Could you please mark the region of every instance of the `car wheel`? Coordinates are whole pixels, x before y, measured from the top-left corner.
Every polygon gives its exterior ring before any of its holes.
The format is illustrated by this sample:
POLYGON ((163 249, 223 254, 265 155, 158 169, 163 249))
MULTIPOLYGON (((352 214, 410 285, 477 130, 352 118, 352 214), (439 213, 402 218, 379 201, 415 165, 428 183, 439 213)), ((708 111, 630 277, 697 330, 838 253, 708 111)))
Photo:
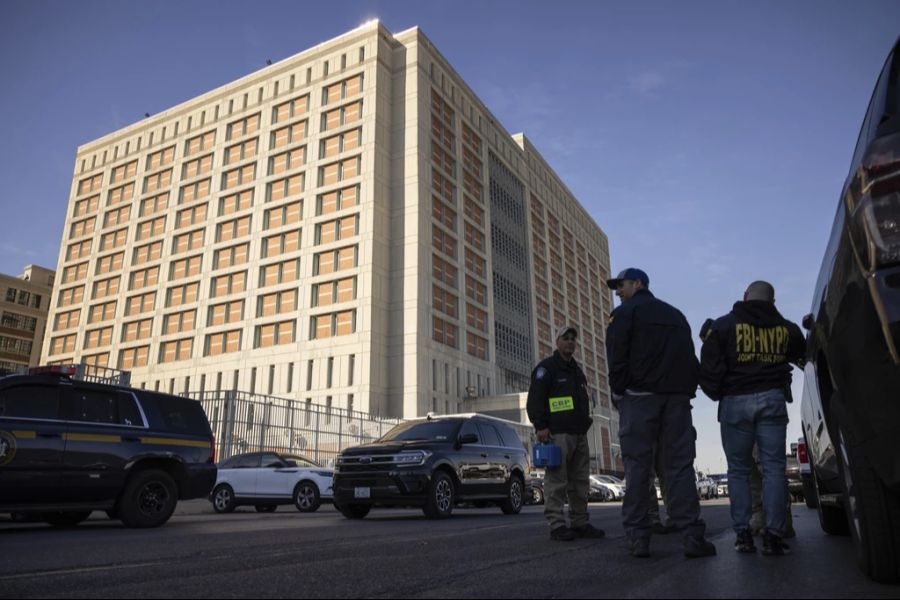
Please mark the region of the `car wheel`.
POLYGON ((347 505, 338 505, 336 506, 338 510, 345 518, 357 520, 365 518, 371 510, 371 506, 363 504, 351 504, 347 505))
POLYGON ((500 506, 503 513, 508 515, 512 515, 520 513, 524 502, 524 484, 521 477, 515 475, 511 477, 507 498, 500 506))
POLYGON ((89 517, 92 511, 61 511, 57 512, 43 513, 40 519, 53 526, 61 528, 74 527, 89 517))
POLYGON ((228 513, 233 512, 236 506, 234 492, 230 485, 222 484, 215 488, 212 495, 212 502, 215 513, 228 513))
POLYGON ((885 487, 863 452, 849 443, 844 430, 838 425, 838 453, 845 508, 859 566, 870 578, 881 583, 895 583, 900 581, 900 496, 885 487))
POLYGON ((136 528, 147 528, 160 526, 168 521, 174 511, 178 497, 177 487, 173 479, 164 471, 154 469, 137 472, 129 479, 118 505, 120 518, 126 526, 136 528))
POLYGON ((435 519, 443 519, 447 518, 451 515, 454 505, 454 489, 453 482, 449 475, 441 471, 437 471, 433 475, 430 483, 428 487, 428 494, 423 511, 428 518, 435 519))
POLYGON ((255 510, 260 513, 271 513, 276 511, 278 507, 277 505, 269 504, 263 505, 255 505, 255 510))
POLYGON ((533 504, 544 504, 544 493, 542 489, 536 487, 532 489, 532 496, 533 496, 532 500, 533 504))
POLYGON ((294 504, 298 511, 310 513, 317 511, 321 504, 320 493, 316 484, 308 481, 302 481, 295 488, 293 496, 294 504))

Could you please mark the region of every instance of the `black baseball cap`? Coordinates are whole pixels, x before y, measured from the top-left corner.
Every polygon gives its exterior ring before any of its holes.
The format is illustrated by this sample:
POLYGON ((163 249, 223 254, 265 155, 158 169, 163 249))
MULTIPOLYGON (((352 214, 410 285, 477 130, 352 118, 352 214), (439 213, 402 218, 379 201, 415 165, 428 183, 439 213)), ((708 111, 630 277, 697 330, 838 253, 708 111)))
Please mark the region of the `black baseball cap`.
POLYGON ((627 268, 619 273, 619 275, 615 278, 606 280, 609 288, 615 290, 620 282, 624 280, 628 280, 641 281, 646 289, 649 287, 649 277, 644 271, 636 268, 627 268))

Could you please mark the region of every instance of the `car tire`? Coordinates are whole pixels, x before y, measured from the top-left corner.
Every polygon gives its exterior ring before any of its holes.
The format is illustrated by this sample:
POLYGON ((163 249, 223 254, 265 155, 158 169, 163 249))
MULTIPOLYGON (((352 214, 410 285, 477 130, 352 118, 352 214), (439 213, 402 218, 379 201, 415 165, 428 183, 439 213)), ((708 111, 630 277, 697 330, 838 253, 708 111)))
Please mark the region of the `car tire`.
POLYGON ((544 502, 544 493, 542 489, 538 488, 532 488, 532 504, 538 505, 542 505, 544 502))
POLYGON ((500 505, 502 512, 507 515, 514 515, 520 513, 524 502, 524 483, 521 477, 517 475, 513 475, 510 480, 507 497, 500 505))
POLYGON ((211 500, 213 505, 214 511, 221 514, 234 512, 236 506, 236 502, 234 492, 232 487, 226 484, 223 484, 216 487, 213 491, 211 500))
POLYGON ((848 440, 845 430, 838 425, 837 446, 845 510, 856 553, 857 562, 862 571, 872 579, 880 583, 900 583, 900 495, 886 488, 864 454, 848 440))
POLYGON ((306 513, 315 512, 320 507, 321 503, 320 493, 318 487, 315 483, 308 481, 302 481, 296 485, 293 494, 293 502, 298 511, 306 513))
POLYGON ((431 519, 445 519, 451 516, 455 501, 454 485, 453 481, 449 475, 442 471, 438 471, 433 474, 428 489, 426 502, 423 508, 424 515, 431 519))
POLYGON ((371 510, 371 506, 364 504, 350 504, 346 505, 337 505, 336 507, 341 514, 346 518, 356 520, 365 518, 371 510))
POLYGON ((277 510, 278 506, 273 504, 263 504, 259 505, 255 505, 256 512, 263 513, 271 513, 277 510))
POLYGON ((118 514, 125 525, 134 528, 149 528, 161 526, 168 521, 175 509, 178 497, 178 490, 174 480, 166 472, 155 469, 151 469, 134 473, 127 483, 118 504, 118 514))
POLYGON ((92 511, 64 511, 45 513, 41 515, 41 520, 55 527, 62 528, 74 527, 89 517, 92 511))

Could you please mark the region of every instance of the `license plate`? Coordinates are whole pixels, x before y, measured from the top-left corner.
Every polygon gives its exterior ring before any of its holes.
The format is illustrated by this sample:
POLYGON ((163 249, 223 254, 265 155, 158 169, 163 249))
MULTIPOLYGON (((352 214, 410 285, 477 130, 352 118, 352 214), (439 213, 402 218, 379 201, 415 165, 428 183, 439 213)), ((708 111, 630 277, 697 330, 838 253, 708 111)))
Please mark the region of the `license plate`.
POLYGON ((354 497, 357 499, 369 499, 371 496, 371 488, 367 487, 356 487, 354 490, 354 497))

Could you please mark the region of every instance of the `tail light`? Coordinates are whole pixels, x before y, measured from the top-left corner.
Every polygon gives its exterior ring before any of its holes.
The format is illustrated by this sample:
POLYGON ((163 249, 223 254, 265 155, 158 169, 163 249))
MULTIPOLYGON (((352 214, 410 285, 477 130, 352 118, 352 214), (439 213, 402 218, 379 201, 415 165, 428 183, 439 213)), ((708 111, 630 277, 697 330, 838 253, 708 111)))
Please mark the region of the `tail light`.
POLYGON ((809 459, 806 442, 799 442, 797 446, 797 455, 798 461, 802 464, 809 463, 809 459))
MULTIPOLYGON (((895 191, 886 195, 865 197, 854 212, 858 230, 865 230, 865 245, 860 250, 861 258, 869 269, 873 269, 900 262, 900 192, 895 191)), ((864 236, 859 235, 860 242, 864 236)))
POLYGON ((211 451, 210 456, 208 462, 213 463, 213 464, 217 462, 216 439, 215 434, 211 434, 211 451))
POLYGON ((850 228, 857 254, 865 270, 871 271, 884 266, 900 263, 900 181, 897 176, 900 171, 900 135, 890 135, 875 140, 867 150, 861 171, 855 176, 853 189, 858 190, 858 199, 849 206, 852 213, 850 228))

